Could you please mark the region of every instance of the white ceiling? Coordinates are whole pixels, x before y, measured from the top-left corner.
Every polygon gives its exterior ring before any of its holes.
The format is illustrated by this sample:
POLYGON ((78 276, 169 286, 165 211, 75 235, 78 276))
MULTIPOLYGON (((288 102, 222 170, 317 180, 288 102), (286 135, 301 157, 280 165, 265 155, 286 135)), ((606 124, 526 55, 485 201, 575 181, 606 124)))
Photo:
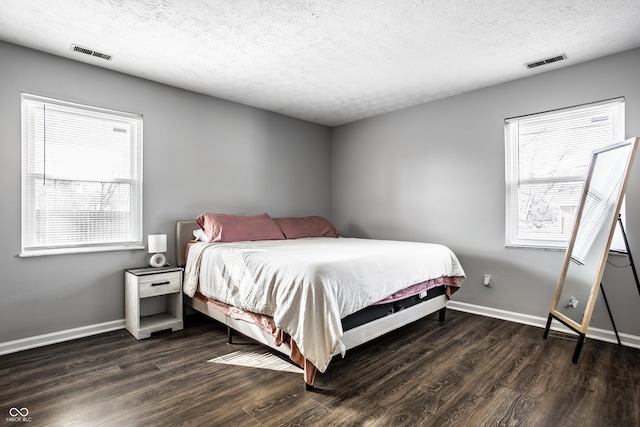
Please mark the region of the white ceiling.
POLYGON ((612 54, 640 46, 640 0, 233 0, 0 0, 0 40, 167 84, 326 125, 333 126, 612 54), (525 63, 565 53, 568 60, 528 70, 525 63), (114 56, 110 61, 71 51, 72 43, 114 56))

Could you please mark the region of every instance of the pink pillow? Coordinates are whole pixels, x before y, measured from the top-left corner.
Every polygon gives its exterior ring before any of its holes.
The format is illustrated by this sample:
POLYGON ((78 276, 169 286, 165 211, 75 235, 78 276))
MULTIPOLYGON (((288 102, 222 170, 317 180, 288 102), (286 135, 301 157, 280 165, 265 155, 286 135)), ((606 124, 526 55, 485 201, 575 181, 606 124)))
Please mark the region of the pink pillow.
POLYGON ((248 216, 239 216, 227 214, 213 213, 204 213, 196 218, 196 221, 207 236, 210 242, 228 242, 245 241, 268 240, 281 240, 286 239, 278 226, 271 217, 267 214, 248 216))
POLYGON ((284 234, 287 239, 293 239, 309 237, 339 237, 339 232, 328 220, 320 216, 307 216, 305 217, 297 217, 273 218, 284 234))

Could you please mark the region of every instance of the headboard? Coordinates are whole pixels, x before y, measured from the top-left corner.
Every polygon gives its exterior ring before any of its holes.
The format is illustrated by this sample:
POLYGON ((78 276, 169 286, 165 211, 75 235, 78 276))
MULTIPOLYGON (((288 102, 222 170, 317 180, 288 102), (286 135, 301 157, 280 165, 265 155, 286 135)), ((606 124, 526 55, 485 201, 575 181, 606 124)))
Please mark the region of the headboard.
POLYGON ((183 221, 178 221, 176 224, 176 253, 177 265, 183 267, 186 265, 186 251, 187 245, 189 241, 194 240, 193 231, 200 228, 198 224, 195 220, 185 220, 183 221))

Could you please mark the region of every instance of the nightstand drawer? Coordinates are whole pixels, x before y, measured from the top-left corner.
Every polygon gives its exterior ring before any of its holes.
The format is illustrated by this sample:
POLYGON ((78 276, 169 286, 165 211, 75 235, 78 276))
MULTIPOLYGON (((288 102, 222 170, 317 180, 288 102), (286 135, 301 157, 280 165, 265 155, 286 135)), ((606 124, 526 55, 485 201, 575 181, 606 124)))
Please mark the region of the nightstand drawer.
POLYGON ((168 273, 155 274, 139 277, 139 286, 140 298, 144 298, 152 296, 161 295, 170 293, 181 292, 181 272, 166 272, 168 273))

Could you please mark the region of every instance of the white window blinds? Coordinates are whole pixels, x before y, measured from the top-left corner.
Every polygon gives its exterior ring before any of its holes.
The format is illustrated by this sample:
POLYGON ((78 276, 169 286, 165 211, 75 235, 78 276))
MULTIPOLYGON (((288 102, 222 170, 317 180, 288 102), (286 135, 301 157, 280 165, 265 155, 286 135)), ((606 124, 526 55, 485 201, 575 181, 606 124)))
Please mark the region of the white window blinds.
POLYGON ((72 252, 122 249, 142 247, 142 117, 138 115, 80 105, 23 93, 22 101, 22 256, 72 252))
MULTIPOLYGON (((596 103, 505 120, 506 222, 506 245, 520 247, 565 248, 570 237, 593 150, 624 140, 624 97, 596 103)), ((624 243, 621 237, 615 237, 611 249, 624 249, 624 243)))

